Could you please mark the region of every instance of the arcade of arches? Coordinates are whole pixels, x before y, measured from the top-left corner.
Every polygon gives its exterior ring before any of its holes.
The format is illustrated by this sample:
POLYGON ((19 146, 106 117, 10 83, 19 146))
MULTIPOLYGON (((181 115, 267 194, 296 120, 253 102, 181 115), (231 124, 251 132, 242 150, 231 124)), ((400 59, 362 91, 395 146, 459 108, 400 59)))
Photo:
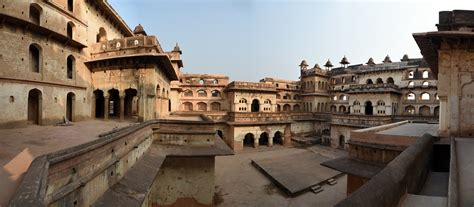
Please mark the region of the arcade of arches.
POLYGON ((284 137, 282 132, 280 131, 276 131, 275 133, 271 134, 267 132, 263 132, 259 134, 257 139, 256 140, 256 135, 253 133, 246 133, 242 142, 244 148, 247 147, 251 147, 256 148, 260 146, 266 146, 270 147, 276 144, 281 145, 285 144, 284 143, 284 137))

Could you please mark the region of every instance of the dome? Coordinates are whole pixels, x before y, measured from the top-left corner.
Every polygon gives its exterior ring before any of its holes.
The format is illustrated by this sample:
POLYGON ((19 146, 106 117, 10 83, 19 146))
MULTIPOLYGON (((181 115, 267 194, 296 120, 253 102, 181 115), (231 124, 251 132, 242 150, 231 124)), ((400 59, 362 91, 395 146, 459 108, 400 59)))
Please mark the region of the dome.
POLYGON ((406 54, 404 54, 401 60, 402 61, 409 61, 409 56, 406 54))
POLYGON ((345 56, 341 59, 340 64, 345 65, 350 64, 350 63, 346 57, 347 56, 345 56))
POLYGON ((375 65, 375 63, 372 57, 370 58, 369 58, 368 62, 366 64, 371 66, 375 65))
POLYGON ((319 69, 321 69, 320 65, 316 63, 314 67, 314 68, 319 69))
POLYGON ((306 61, 307 60, 302 60, 301 64, 299 65, 301 69, 305 69, 309 66, 306 61))
POLYGON ((133 32, 134 32, 134 34, 139 36, 140 35, 147 36, 147 34, 144 29, 142 25, 140 24, 137 26, 136 26, 133 32))
POLYGON ((392 63, 391 59, 390 58, 388 54, 383 61, 383 63, 392 63))
POLYGON ((330 60, 329 58, 328 60, 324 66, 328 68, 334 67, 333 66, 333 65, 330 60))

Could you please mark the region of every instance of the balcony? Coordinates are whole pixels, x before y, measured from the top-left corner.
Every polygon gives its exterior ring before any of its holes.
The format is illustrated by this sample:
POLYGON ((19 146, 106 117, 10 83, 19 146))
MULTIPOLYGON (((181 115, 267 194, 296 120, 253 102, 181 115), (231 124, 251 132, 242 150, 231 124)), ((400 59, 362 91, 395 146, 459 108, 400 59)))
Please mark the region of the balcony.
POLYGON ((231 91, 238 90, 251 91, 270 92, 277 92, 276 88, 273 84, 267 83, 254 82, 250 82, 232 81, 225 89, 225 91, 231 91))
POLYGON ((255 124, 259 124, 266 123, 270 124, 279 123, 288 123, 294 120, 310 120, 329 121, 330 119, 329 114, 316 114, 305 112, 274 112, 270 113, 264 112, 228 112, 229 122, 235 122, 255 124))
POLYGON ((370 93, 377 92, 392 92, 396 93, 401 94, 400 90, 398 86, 394 84, 382 83, 384 84, 363 84, 353 85, 349 86, 349 89, 345 92, 348 93, 361 93, 372 92, 370 93))
POLYGON ((382 125, 392 123, 392 117, 387 115, 383 116, 375 115, 370 115, 350 114, 333 114, 332 116, 332 120, 331 124, 338 125, 357 127, 363 128, 382 125))

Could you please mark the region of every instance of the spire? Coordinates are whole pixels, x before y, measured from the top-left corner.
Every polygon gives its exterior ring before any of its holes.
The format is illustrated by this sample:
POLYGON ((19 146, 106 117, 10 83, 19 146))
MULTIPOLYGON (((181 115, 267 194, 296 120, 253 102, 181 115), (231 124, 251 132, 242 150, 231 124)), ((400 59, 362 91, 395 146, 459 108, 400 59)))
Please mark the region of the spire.
POLYGON ((303 70, 307 69, 308 65, 309 66, 306 61, 307 60, 302 60, 301 64, 299 65, 301 70, 303 70))
POLYGON ((391 59, 390 58, 388 54, 383 61, 383 63, 392 63, 391 59))
POLYGON ((340 63, 341 64, 345 67, 346 65, 350 64, 350 63, 346 57, 345 55, 341 60, 340 63))
POLYGON ((330 68, 334 67, 333 66, 333 65, 330 60, 329 58, 328 60, 325 64, 324 66, 329 69, 330 68))
POLYGON ((366 64, 371 66, 375 65, 375 63, 372 57, 371 56, 366 64))
POLYGON ((409 61, 409 56, 406 54, 404 54, 401 60, 402 61, 409 61))
POLYGON ((176 52, 180 52, 178 53, 182 54, 182 52, 178 44, 177 42, 173 50, 171 51, 176 52))
POLYGON ((133 32, 134 34, 138 36, 143 36, 141 35, 146 36, 147 36, 147 34, 144 29, 142 25, 140 24, 136 26, 133 32))

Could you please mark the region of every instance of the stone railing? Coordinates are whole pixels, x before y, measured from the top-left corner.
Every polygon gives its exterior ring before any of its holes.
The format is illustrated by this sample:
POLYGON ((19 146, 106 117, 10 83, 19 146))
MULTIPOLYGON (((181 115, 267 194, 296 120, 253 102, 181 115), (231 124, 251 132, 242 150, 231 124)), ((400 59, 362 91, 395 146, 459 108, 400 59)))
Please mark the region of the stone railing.
MULTIPOLYGON (((55 152, 39 156, 33 160, 9 206, 91 206, 112 186, 119 182, 134 165, 139 162, 153 144, 163 145, 184 146, 178 151, 186 156, 193 156, 192 146, 206 146, 210 149, 216 147, 215 134, 212 123, 208 121, 157 120, 153 120, 133 125, 99 135, 97 140, 55 152)), ((223 154, 231 154, 224 149, 217 152, 223 154)), ((162 153, 167 156, 168 151, 162 153)), ((140 200, 144 202, 145 197, 140 200)))
POLYGON ((398 86, 394 84, 384 83, 382 84, 366 84, 350 85, 348 90, 346 91, 351 92, 361 92, 366 91, 383 90, 390 90, 400 92, 400 90, 398 86))
POLYGON ((97 43, 91 45, 91 53, 102 53, 112 51, 127 49, 131 48, 144 47, 156 47, 159 53, 163 53, 163 50, 159 42, 155 36, 135 36, 133 37, 128 37, 120 39, 116 39, 97 43))
POLYGON ((396 115, 395 117, 394 115, 394 120, 397 121, 401 121, 406 120, 415 121, 432 122, 438 122, 439 118, 438 116, 432 116, 414 115, 396 115))
POLYGON ((284 122, 293 121, 306 120, 329 121, 330 119, 330 114, 322 113, 318 114, 306 112, 274 112, 270 113, 266 112, 228 112, 229 121, 234 122, 284 122))
POLYGON ((226 90, 236 90, 240 89, 247 90, 272 91, 276 92, 276 87, 272 84, 268 83, 252 82, 246 82, 234 81, 227 85, 226 90))
POLYGON ((430 170, 430 163, 432 151, 432 145, 435 139, 430 135, 425 133, 425 135, 417 139, 415 143, 406 149, 386 166, 385 168, 373 177, 365 184, 342 201, 336 205, 336 207, 363 206, 399 206, 401 199, 408 193, 414 194, 419 193, 430 170))
POLYGON ((392 117, 390 116, 367 115, 345 114, 332 114, 332 124, 341 125, 353 126, 362 127, 369 127, 383 125, 388 124, 393 122, 392 117))

